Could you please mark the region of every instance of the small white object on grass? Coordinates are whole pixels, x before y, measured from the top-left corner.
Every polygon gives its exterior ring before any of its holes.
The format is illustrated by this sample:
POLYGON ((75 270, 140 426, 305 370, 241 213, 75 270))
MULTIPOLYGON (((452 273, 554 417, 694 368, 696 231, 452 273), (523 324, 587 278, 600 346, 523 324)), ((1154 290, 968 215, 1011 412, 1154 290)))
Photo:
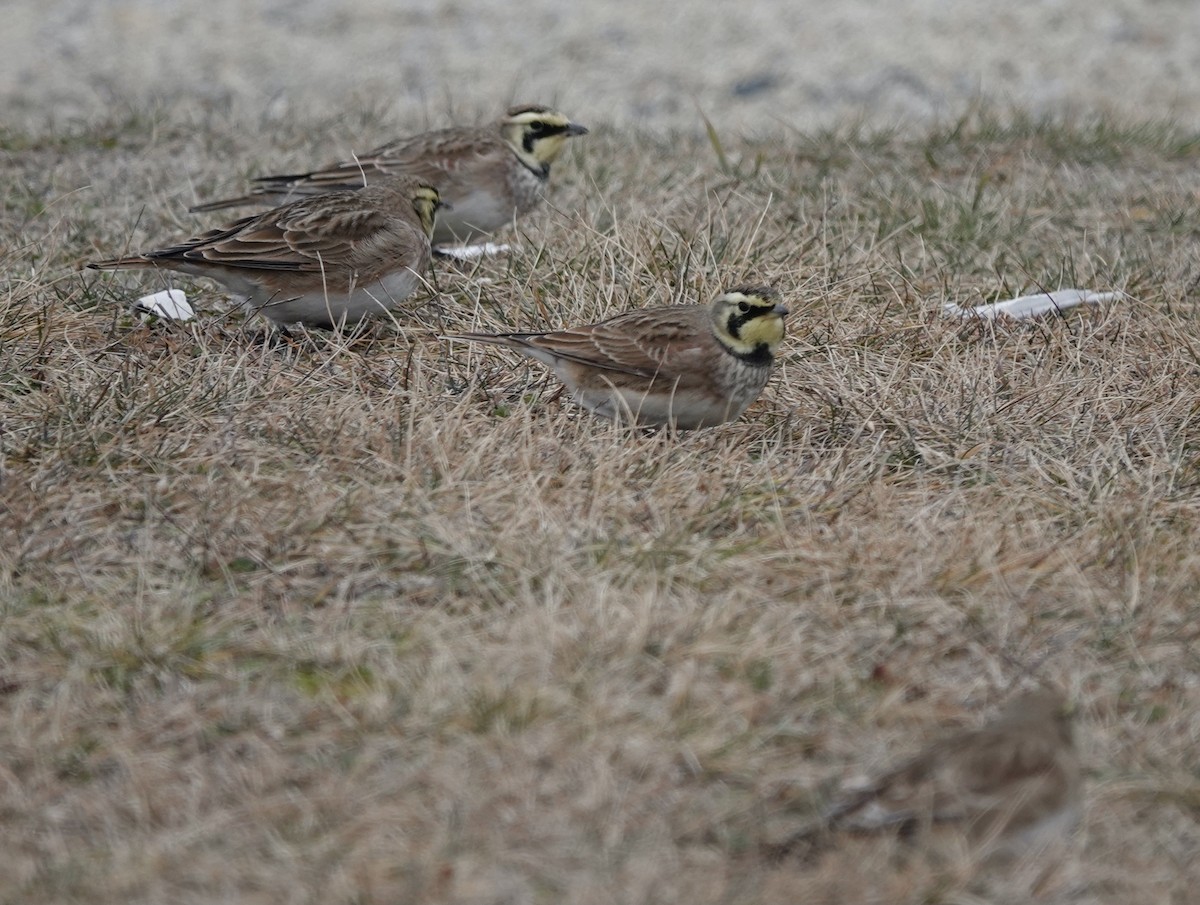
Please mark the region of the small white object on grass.
POLYGON ((168 320, 188 321, 195 318, 195 314, 184 292, 178 289, 169 289, 141 297, 133 305, 134 310, 143 314, 150 314, 168 320))
POLYGON ((500 244, 488 242, 482 244, 462 246, 437 246, 435 250, 441 255, 461 260, 469 260, 486 256, 498 255, 507 252, 510 248, 509 244, 500 244))
POLYGON ((1101 304, 1120 298, 1121 292, 1099 292, 1070 288, 1046 292, 1042 292, 994 303, 965 308, 953 303, 946 303, 943 308, 944 317, 977 318, 993 320, 1000 316, 1022 319, 1034 317, 1049 312, 1060 311, 1081 305, 1101 304))

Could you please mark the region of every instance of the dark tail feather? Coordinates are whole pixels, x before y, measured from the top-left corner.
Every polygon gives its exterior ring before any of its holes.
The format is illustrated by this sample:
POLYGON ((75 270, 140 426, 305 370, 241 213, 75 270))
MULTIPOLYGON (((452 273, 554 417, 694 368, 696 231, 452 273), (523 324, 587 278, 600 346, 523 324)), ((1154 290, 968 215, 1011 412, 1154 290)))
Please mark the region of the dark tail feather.
POLYGON ((198 213, 216 211, 243 206, 254 203, 261 203, 272 199, 267 193, 253 192, 249 194, 234 198, 221 199, 192 206, 187 210, 192 213, 198 213))
POLYGON ((255 184, 274 191, 286 190, 309 180, 314 174, 313 172, 296 174, 257 177, 250 180, 255 184))
POLYGON ((88 269, 99 270, 108 270, 152 266, 153 262, 145 256, 141 255, 136 255, 125 257, 94 262, 90 262, 86 265, 88 269))
POLYGON ((275 204, 284 203, 307 195, 340 188, 340 186, 332 186, 328 189, 324 189, 319 186, 314 189, 303 185, 312 174, 297 174, 257 177, 251 181, 257 186, 246 195, 203 203, 189 207, 189 212, 196 213, 216 211, 253 204, 275 204))

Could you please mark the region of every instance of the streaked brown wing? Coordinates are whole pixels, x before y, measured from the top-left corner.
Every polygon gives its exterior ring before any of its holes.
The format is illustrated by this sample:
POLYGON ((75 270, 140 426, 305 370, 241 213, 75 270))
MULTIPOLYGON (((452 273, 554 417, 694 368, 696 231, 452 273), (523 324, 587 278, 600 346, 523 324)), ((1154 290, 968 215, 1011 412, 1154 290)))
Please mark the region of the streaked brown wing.
POLYGON ((363 196, 332 196, 320 211, 313 211, 296 218, 281 218, 278 228, 286 245, 296 255, 314 260, 319 258, 324 265, 350 263, 356 258, 355 251, 362 246, 375 243, 392 232, 396 219, 391 213, 375 208, 367 208, 356 204, 363 196))
POLYGON ((1054 737, 1046 733, 1008 733, 984 728, 976 733, 973 744, 962 752, 959 762, 964 786, 974 792, 982 794, 992 793, 1027 779, 1045 775, 1058 769, 1064 750, 1054 737))
POLYGON ((686 376, 695 366, 696 359, 702 357, 712 340, 707 323, 708 309, 697 306, 674 306, 630 312, 590 326, 531 336, 526 341, 578 364, 650 378, 656 376, 686 376))
POLYGON ((839 808, 835 818, 847 815, 874 800, 879 806, 876 816, 890 812, 893 823, 917 819, 923 814, 937 821, 962 819, 1000 804, 1025 782, 1037 780, 1056 768, 1058 749, 1050 740, 1036 736, 1014 737, 1003 729, 986 727, 949 738, 881 778, 872 789, 854 796, 839 808))
POLYGON ((224 229, 213 230, 179 245, 153 252, 146 256, 152 259, 203 262, 236 268, 281 271, 315 272, 353 264, 355 247, 373 239, 389 228, 392 218, 385 212, 364 206, 360 197, 352 195, 322 196, 319 204, 302 201, 253 217, 245 218, 224 229))
POLYGON ((287 185, 302 184, 307 188, 359 187, 379 174, 412 176, 434 185, 440 185, 460 171, 476 168, 496 153, 496 139, 490 134, 476 130, 465 134, 460 130, 443 130, 385 144, 353 159, 342 161, 301 176, 266 177, 257 181, 264 184, 287 185))

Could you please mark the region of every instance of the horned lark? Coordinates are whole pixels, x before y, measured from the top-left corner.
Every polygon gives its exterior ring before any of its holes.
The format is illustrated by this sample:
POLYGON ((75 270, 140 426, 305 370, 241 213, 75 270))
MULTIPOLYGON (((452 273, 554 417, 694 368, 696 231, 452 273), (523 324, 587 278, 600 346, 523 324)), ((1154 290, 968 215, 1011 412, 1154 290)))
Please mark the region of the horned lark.
POLYGON ((826 811, 819 824, 794 835, 784 847, 792 846, 819 830, 875 831, 919 827, 950 821, 958 822, 973 840, 1011 849, 1046 845, 1065 836, 1081 816, 1081 770, 1065 699, 1059 692, 1042 689, 1016 697, 995 720, 978 729, 962 731, 935 742, 912 759, 876 779, 866 787, 847 794, 826 811))
POLYGON ((429 238, 440 202, 436 189, 413 177, 390 177, 359 192, 323 194, 305 198, 174 245, 133 256, 88 264, 93 269, 160 267, 215 279, 236 295, 247 310, 260 313, 277 325, 301 324, 326 328, 356 323, 367 315, 388 311, 415 291, 431 258, 429 238))
POLYGON ((553 163, 570 137, 587 133, 587 129, 545 106, 527 105, 514 107, 492 125, 479 128, 446 128, 391 142, 360 156, 303 174, 262 177, 256 180, 260 185, 247 195, 194 206, 192 212, 215 210, 268 200, 284 200, 327 191, 356 189, 386 174, 403 174, 421 178, 438 189, 449 208, 439 214, 432 239, 434 245, 467 243, 504 226, 534 207, 542 197, 553 163))
POLYGON ((699 428, 735 419, 758 397, 770 377, 775 352, 784 336, 784 320, 788 312, 770 287, 741 287, 722 293, 709 306, 687 305, 641 309, 594 324, 547 333, 458 334, 445 337, 505 346, 529 355, 551 368, 584 407, 601 416, 648 426, 672 424, 681 429, 699 428))

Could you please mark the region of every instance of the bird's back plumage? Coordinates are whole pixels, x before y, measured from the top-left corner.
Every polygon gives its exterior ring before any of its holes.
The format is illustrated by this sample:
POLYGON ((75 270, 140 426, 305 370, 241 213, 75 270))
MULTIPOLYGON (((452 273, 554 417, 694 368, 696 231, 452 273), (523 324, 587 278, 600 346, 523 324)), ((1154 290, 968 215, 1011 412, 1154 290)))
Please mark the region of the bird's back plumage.
POLYGON ((146 253, 90 264, 93 269, 160 267, 216 279, 244 300, 244 304, 278 323, 302 323, 325 326, 357 321, 367 314, 387 310, 414 290, 430 259, 429 231, 438 199, 435 190, 409 177, 392 177, 357 193, 334 193, 305 198, 146 253))
POLYGON ((776 848, 780 854, 835 831, 872 832, 953 824, 961 826, 969 836, 995 847, 1018 847, 1063 836, 1078 818, 1081 802, 1081 769, 1064 697, 1056 691, 1044 689, 1017 696, 996 719, 981 727, 953 733, 937 740, 906 762, 882 774, 866 786, 843 794, 816 820, 776 848))
POLYGON ((468 241, 500 228, 531 209, 540 201, 552 163, 566 138, 588 131, 548 108, 536 104, 512 108, 499 121, 483 127, 451 127, 409 136, 378 146, 370 151, 306 172, 255 178, 256 187, 247 194, 193 206, 192 212, 216 211, 253 203, 288 201, 318 193, 357 190, 381 178, 404 174, 436 186, 446 206, 440 213, 431 239, 434 245, 468 241), (534 134, 534 127, 547 124, 542 133, 534 134))
POLYGON ((534 358, 551 368, 584 407, 600 416, 646 425, 672 424, 682 429, 714 425, 738 417, 762 391, 770 376, 774 348, 782 338, 784 309, 776 303, 774 292, 760 288, 748 296, 736 291, 720 295, 712 305, 682 305, 635 310, 591 325, 541 333, 459 334, 448 337, 509 347, 534 358), (739 300, 749 308, 749 298, 778 327, 771 330, 767 354, 742 356, 727 344, 718 327, 728 308, 739 300))

